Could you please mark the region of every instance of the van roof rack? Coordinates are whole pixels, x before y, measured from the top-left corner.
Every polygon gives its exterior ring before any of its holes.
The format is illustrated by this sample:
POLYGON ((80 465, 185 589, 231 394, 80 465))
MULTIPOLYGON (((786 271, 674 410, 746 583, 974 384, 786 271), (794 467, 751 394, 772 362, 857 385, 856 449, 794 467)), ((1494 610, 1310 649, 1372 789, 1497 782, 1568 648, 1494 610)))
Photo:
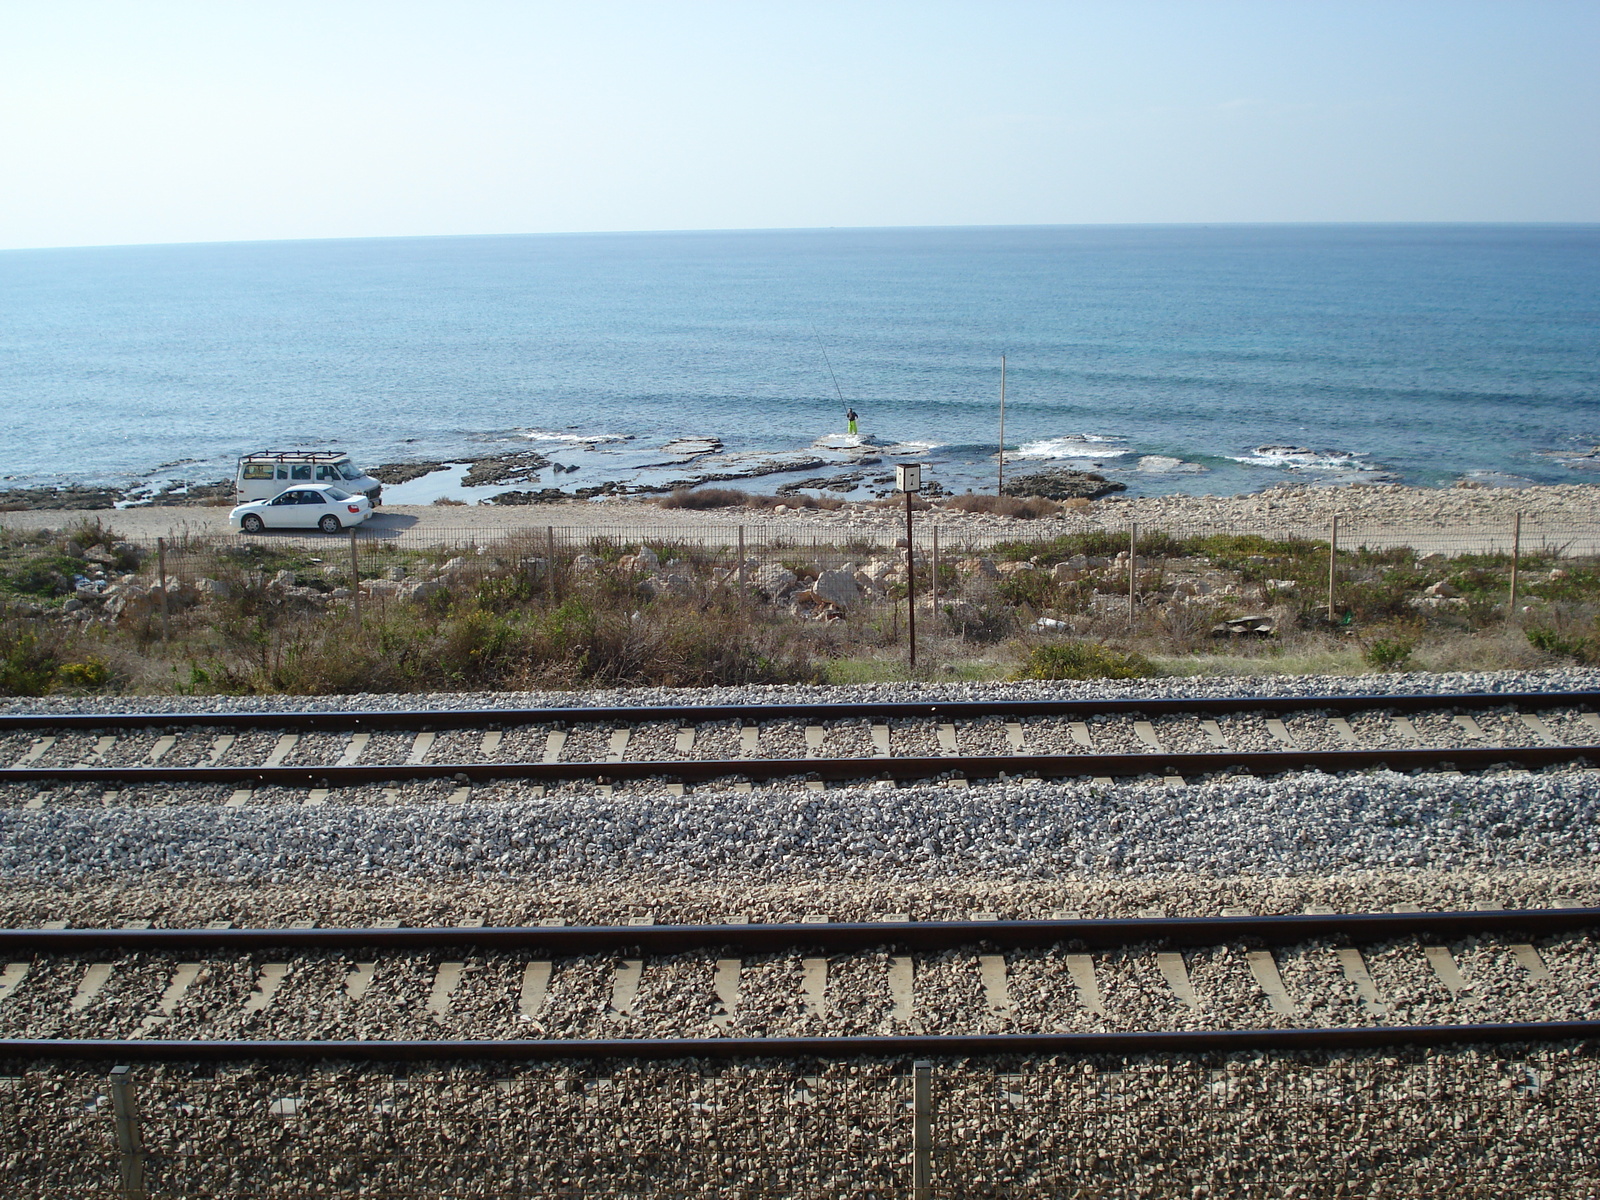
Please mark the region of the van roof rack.
POLYGON ((340 451, 289 450, 281 451, 263 450, 242 455, 239 461, 256 460, 281 461, 286 459, 307 460, 315 462, 334 461, 348 457, 348 452, 340 451))

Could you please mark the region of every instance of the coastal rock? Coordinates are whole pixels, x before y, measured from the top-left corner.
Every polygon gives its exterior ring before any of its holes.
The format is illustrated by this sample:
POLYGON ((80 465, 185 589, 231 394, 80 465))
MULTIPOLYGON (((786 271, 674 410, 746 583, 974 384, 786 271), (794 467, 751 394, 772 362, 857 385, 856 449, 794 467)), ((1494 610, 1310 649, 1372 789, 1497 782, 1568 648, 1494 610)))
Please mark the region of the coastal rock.
POLYGON ((1164 455, 1147 455, 1139 458, 1135 467, 1139 472, 1164 474, 1185 473, 1189 474, 1205 472, 1209 469, 1200 464, 1188 462, 1178 458, 1164 455))
POLYGON ((381 483, 390 486, 398 485, 444 469, 447 464, 437 461, 410 463, 390 463, 368 468, 367 474, 381 483))
POLYGON ((668 572, 660 575, 654 575, 644 580, 640 585, 645 592, 652 597, 675 596, 682 597, 691 596, 696 592, 693 580, 686 576, 676 573, 668 572))
POLYGON ((812 589, 820 598, 838 606, 846 609, 860 601, 860 593, 851 571, 841 569, 821 572, 812 589))
POLYGON ((720 438, 713 436, 696 437, 686 436, 673 439, 662 447, 663 452, 678 455, 692 456, 716 452, 724 448, 720 438))
POLYGON ((1034 496, 1057 500, 1078 499, 1096 499, 1109 494, 1126 490, 1126 484, 1109 480, 1098 473, 1065 469, 1049 469, 1011 478, 1006 481, 1005 493, 1014 496, 1034 496))
POLYGON ((1210 633, 1213 638, 1261 637, 1271 637, 1276 635, 1276 619, 1269 614, 1256 614, 1225 620, 1215 625, 1210 633))
POLYGON ((475 460, 464 475, 462 482, 465 487, 490 486, 531 482, 534 474, 550 465, 550 460, 534 450, 513 453, 475 460))
POLYGON ((747 577, 754 588, 770 599, 778 599, 791 592, 799 581, 795 573, 779 564, 767 564, 752 572, 747 572, 747 577))
POLYGON ((503 506, 529 505, 561 502, 575 498, 558 488, 551 487, 542 489, 536 492, 523 490, 513 490, 500 493, 488 498, 485 503, 503 506))

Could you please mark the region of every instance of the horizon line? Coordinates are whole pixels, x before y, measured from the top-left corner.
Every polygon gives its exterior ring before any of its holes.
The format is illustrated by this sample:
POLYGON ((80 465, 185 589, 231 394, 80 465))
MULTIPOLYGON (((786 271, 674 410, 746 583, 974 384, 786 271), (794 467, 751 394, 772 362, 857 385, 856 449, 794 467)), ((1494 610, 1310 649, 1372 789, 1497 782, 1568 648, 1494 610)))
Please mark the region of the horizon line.
POLYGON ((1085 229, 1307 228, 1600 228, 1600 221, 1506 220, 1308 220, 1304 221, 1175 221, 893 225, 692 227, 648 229, 559 230, 481 233, 336 235, 317 237, 209 239, 191 241, 87 243, 0 247, 0 254, 112 249, 142 249, 213 246, 251 246, 354 242, 552 238, 681 236, 728 234, 1085 229))

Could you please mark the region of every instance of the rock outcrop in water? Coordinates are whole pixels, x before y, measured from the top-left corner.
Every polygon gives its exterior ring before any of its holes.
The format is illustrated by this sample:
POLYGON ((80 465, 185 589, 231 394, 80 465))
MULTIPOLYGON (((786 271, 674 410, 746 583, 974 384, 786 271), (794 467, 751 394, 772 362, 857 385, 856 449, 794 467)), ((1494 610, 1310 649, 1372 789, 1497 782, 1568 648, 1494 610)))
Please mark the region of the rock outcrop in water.
POLYGON ((1033 496, 1055 500, 1078 499, 1096 499, 1109 494, 1126 490, 1127 485, 1095 473, 1068 469, 1048 469, 1008 479, 1005 485, 1005 494, 1024 497, 1033 496))

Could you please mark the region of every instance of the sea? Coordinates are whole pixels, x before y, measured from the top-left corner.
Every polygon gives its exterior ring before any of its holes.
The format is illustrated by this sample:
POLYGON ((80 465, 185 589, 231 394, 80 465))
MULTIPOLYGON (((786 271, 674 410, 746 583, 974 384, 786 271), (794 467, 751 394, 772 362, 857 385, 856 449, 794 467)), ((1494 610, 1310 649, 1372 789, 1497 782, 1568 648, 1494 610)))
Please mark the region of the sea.
MULTIPOLYGON (((1138 494, 1245 492, 1286 482, 1512 486, 1600 479, 1600 225, 1423 225, 1411 224, 899 228, 406 238, 17 250, 0 253, 0 488, 105 483, 140 491, 229 478, 241 453, 297 447, 346 449, 360 465, 413 461, 453 463, 535 449, 556 464, 535 485, 647 487, 726 476, 755 491, 831 477, 839 494, 880 492, 893 462, 914 461, 947 490, 992 490, 999 467, 1001 364, 1005 358, 1004 469, 1011 477, 1049 466, 1096 470, 1138 494), (860 413, 860 438, 843 437, 848 408, 860 413)), ((463 491, 454 467, 389 492, 391 501, 463 491)))

